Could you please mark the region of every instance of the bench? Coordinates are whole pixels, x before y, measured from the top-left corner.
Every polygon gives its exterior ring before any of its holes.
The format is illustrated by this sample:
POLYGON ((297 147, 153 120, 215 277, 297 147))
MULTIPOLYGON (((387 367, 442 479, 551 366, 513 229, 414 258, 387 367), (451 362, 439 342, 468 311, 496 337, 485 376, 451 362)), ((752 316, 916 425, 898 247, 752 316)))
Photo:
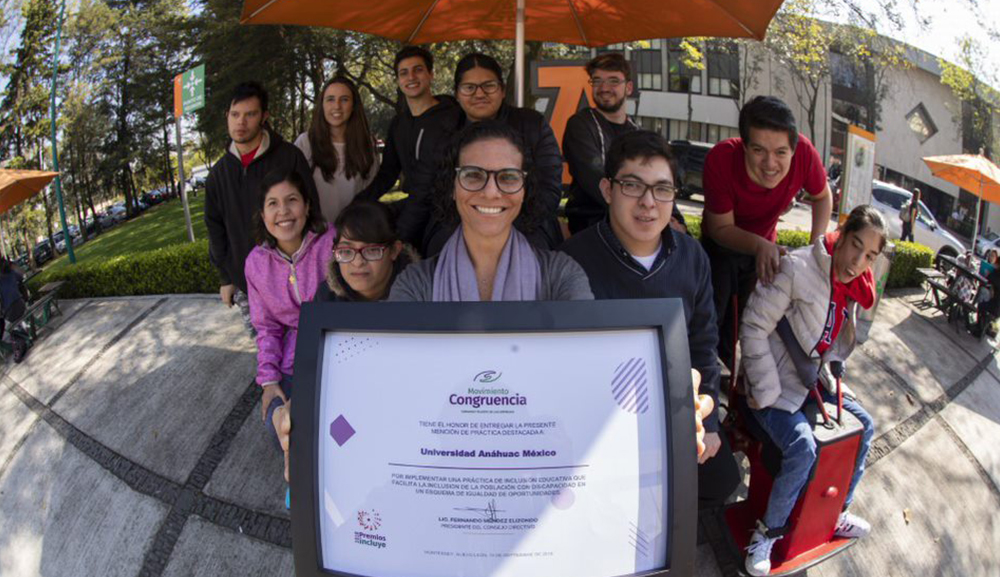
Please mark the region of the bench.
MULTIPOLYGON (((49 323, 51 319, 62 314, 56 298, 58 292, 58 287, 33 302, 27 307, 23 315, 9 324, 9 331, 11 335, 15 335, 24 340, 30 347, 38 337, 38 331, 49 323)), ((0 341, 0 356, 5 357, 13 352, 11 344, 5 341, 0 341)))
MULTIPOLYGON (((932 268, 916 268, 917 272, 923 276, 924 281, 945 279, 946 275, 938 269, 932 268)), ((927 288, 924 294, 923 302, 926 302, 931 292, 930 284, 928 282, 927 288)))

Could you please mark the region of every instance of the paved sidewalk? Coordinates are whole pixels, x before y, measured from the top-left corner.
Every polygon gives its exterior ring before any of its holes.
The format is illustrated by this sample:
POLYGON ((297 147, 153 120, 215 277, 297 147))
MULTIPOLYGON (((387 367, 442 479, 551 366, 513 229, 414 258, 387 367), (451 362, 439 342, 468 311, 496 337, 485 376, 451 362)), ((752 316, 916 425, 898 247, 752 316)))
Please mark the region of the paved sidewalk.
MULTIPOLYGON (((263 433, 254 378, 254 347, 235 310, 220 306, 215 295, 167 296, 65 301, 58 326, 33 348, 24 363, 0 368, 0 575, 159 576, 292 575, 293 567, 280 461, 263 433)), ((814 576, 944 575, 996 577, 1000 570, 1000 370, 992 349, 947 325, 939 313, 921 306, 922 291, 905 291, 883 302, 870 338, 850 360, 848 380, 877 421, 877 436, 854 510, 873 522, 873 535, 809 573, 814 576)), ((735 575, 736 563, 726 555, 709 527, 709 542, 698 549, 698 575, 735 575)))

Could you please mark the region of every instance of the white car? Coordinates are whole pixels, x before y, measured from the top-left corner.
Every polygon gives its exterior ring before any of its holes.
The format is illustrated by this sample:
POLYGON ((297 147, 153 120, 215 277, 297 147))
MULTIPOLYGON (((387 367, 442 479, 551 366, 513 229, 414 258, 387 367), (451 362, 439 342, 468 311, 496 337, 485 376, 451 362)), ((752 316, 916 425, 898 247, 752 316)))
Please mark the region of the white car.
MULTIPOLYGON (((915 241, 932 249, 938 255, 958 256, 969 249, 952 234, 941 227, 924 203, 920 200, 918 217, 913 232, 915 241)), ((901 236, 902 228, 902 223, 899 217, 900 209, 911 201, 912 193, 895 185, 875 180, 872 189, 872 206, 878 209, 885 216, 890 232, 890 238, 897 239, 901 236)))
POLYGON ((992 231, 984 235, 980 235, 977 239, 975 252, 979 256, 984 258, 989 250, 996 250, 1000 251, 1000 235, 992 231))

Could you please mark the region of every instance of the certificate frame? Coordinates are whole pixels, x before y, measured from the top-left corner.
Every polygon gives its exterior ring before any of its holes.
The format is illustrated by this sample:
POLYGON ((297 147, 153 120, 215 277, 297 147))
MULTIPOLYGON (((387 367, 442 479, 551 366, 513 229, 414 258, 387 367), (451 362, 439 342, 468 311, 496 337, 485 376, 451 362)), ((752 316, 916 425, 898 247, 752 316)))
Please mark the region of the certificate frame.
MULTIPOLYGON (((694 575, 697 506, 697 463, 690 359, 685 312, 679 299, 626 299, 591 301, 545 301, 477 303, 408 303, 386 302, 371 303, 315 302, 302 304, 294 367, 293 429, 290 456, 292 535, 296 576, 315 577, 356 577, 356 574, 324 569, 321 556, 318 435, 325 336, 330 331, 442 334, 481 333, 523 333, 652 329, 658 338, 667 440, 664 444, 667 462, 666 567, 628 576, 657 577, 688 577, 694 575)), ((375 572, 364 577, 382 577, 375 572)))

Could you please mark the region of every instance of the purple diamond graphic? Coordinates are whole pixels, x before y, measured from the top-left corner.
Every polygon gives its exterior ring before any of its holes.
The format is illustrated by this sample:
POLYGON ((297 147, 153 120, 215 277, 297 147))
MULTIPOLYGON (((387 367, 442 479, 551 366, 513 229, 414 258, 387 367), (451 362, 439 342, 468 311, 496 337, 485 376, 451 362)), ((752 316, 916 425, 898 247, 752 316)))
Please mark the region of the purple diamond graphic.
POLYGON ((343 446, 356 432, 343 415, 339 415, 330 425, 330 433, 332 438, 336 441, 339 446, 343 446))

